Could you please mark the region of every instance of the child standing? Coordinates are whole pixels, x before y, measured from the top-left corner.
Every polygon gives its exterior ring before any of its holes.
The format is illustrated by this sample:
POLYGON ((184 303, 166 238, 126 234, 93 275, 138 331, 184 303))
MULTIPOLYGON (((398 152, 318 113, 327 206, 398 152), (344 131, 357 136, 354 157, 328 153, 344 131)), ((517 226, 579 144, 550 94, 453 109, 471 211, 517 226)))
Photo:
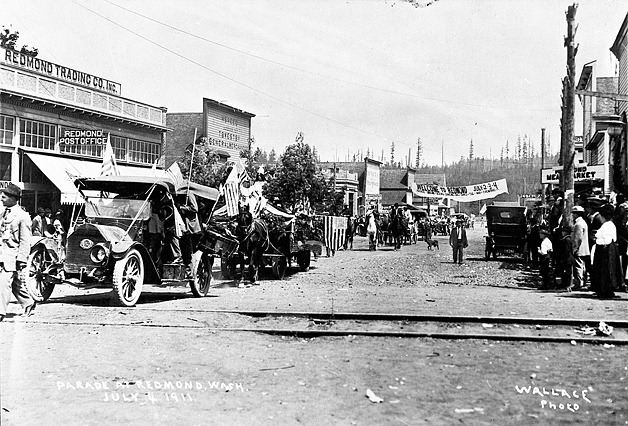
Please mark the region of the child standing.
POLYGON ((553 249, 552 243, 549 237, 550 232, 546 229, 540 229, 539 234, 541 239, 541 243, 539 249, 540 272, 543 283, 540 289, 545 290, 555 287, 554 279, 554 275, 552 272, 552 266, 551 261, 553 249))

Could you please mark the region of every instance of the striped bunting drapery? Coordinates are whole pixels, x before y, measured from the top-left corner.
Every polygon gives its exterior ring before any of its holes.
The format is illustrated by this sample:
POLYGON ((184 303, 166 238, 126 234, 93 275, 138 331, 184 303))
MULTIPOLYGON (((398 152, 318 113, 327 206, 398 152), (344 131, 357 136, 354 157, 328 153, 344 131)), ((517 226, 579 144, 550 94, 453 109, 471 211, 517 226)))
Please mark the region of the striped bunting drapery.
POLYGON ((103 162, 101 166, 100 176, 118 176, 119 172, 117 166, 114 153, 112 146, 110 142, 110 136, 109 134, 107 140, 103 156, 103 162))
POLYGON ((239 211, 238 205, 240 196, 240 187, 237 170, 234 165, 225 183, 224 188, 224 193, 228 216, 236 216, 239 211))
POLYGON ((348 217, 327 216, 323 216, 323 229, 324 243, 330 250, 337 250, 343 246, 346 236, 347 223, 348 217))

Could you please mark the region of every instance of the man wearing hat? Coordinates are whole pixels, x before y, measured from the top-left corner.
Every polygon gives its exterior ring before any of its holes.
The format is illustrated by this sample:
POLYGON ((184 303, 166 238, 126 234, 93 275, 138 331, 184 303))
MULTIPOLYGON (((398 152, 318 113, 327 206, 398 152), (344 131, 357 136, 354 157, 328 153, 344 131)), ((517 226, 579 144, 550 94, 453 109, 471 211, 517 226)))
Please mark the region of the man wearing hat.
POLYGON ((44 236, 44 230, 46 221, 45 216, 45 210, 42 206, 37 209, 37 214, 32 220, 32 236, 44 236))
POLYGON ((573 267, 573 289, 576 290, 580 289, 585 286, 586 272, 586 258, 590 255, 590 251, 588 237, 588 225, 584 219, 585 211, 583 207, 577 205, 573 207, 572 211, 574 226, 572 231, 573 267))
POLYGON ((449 240, 449 243, 453 250, 453 262, 461 264, 463 263, 463 249, 468 247, 468 242, 465 228, 464 228, 462 219, 458 219, 456 222, 456 226, 451 232, 449 240))
POLYGON ((21 194, 21 189, 11 182, 7 187, 1 190, 0 199, 4 207, 0 221, 0 321, 4 318, 10 300, 11 292, 24 309, 24 315, 30 316, 36 305, 34 301, 20 281, 19 274, 25 267, 30 250, 31 230, 31 221, 29 215, 18 204, 21 194))

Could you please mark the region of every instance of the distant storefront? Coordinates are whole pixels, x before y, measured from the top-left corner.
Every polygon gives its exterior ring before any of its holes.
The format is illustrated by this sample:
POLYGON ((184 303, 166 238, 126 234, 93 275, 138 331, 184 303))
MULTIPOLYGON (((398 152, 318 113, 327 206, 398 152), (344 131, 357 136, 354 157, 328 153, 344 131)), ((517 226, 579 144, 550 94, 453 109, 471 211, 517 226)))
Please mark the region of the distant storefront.
POLYGON ((203 112, 181 113, 166 113, 167 125, 172 131, 167 134, 165 145, 166 166, 171 164, 185 154, 186 149, 191 146, 193 142, 200 143, 210 146, 220 155, 223 160, 236 160, 240 158, 240 152, 248 148, 251 135, 251 119, 256 115, 208 98, 203 98, 203 112), (196 133, 196 140, 193 139, 196 133))
POLYGON ((53 63, 15 51, 2 48, 0 67, 0 186, 6 186, 11 180, 23 188, 22 203, 31 214, 39 207, 55 209, 62 205, 77 202, 77 194, 72 182, 72 176, 99 176, 106 141, 111 142, 121 174, 138 175, 154 174, 152 168, 161 159, 163 136, 166 131, 165 109, 121 97, 121 85, 98 76, 53 63))

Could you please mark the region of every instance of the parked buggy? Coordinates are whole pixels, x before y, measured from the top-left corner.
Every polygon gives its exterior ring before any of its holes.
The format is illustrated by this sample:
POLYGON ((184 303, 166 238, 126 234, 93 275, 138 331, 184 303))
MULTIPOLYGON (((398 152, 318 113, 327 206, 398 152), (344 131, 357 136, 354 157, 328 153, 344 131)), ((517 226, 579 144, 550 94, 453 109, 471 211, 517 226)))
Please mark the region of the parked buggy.
POLYGON ((513 203, 495 203, 494 205, 488 206, 486 211, 488 236, 486 236, 485 257, 488 261, 491 256, 496 259, 498 255, 518 256, 519 255, 526 259, 528 255, 527 233, 526 208, 513 203))
POLYGON ((156 205, 169 202, 172 209, 176 209, 173 199, 177 194, 188 191, 195 195, 207 208, 218 200, 218 190, 208 187, 186 182, 179 188, 168 178, 137 176, 108 176, 95 178, 78 178, 74 183, 82 193, 89 191, 93 195, 85 196, 85 220, 68 235, 65 261, 62 268, 58 258, 44 240, 35 246, 27 264, 25 280, 41 294, 41 299, 48 299, 55 284, 62 282, 71 284, 79 288, 112 288, 112 302, 122 306, 134 306, 138 300, 145 284, 162 285, 184 284, 189 285, 194 296, 201 297, 207 295, 211 283, 214 258, 234 249, 234 243, 229 237, 204 227, 200 240, 192 256, 192 271, 186 271, 186 265, 178 263, 162 263, 163 258, 153 258, 147 243, 146 226, 156 205))

